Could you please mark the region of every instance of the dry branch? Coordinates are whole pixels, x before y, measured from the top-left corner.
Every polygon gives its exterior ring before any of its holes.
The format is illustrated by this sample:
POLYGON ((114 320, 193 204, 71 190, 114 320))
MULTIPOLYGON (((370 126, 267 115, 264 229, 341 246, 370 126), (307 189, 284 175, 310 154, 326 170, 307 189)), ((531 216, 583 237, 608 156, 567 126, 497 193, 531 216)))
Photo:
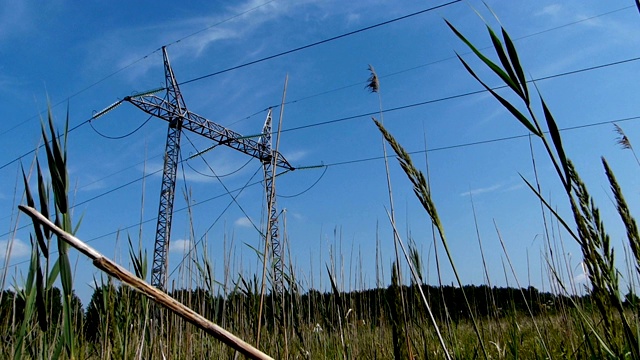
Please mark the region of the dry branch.
POLYGON ((272 358, 221 327, 210 321, 176 300, 164 292, 152 286, 104 256, 79 239, 58 227, 34 208, 20 205, 19 209, 31 217, 33 221, 39 223, 53 232, 61 239, 75 248, 88 257, 92 259, 95 266, 110 275, 115 277, 144 294, 155 302, 163 306, 204 331, 248 357, 252 359, 272 359, 272 358))

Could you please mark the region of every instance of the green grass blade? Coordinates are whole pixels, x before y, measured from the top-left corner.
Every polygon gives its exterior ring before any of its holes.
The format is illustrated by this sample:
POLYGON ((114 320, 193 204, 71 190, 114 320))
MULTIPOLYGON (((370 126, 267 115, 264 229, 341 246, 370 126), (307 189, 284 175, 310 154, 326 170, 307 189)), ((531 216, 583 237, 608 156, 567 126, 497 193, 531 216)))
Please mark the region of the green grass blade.
POLYGON ((549 131, 564 172, 564 178, 562 174, 559 175, 563 181, 565 188, 568 194, 570 192, 571 182, 570 173, 568 164, 568 160, 565 153, 562 142, 559 129, 558 130, 557 124, 544 100, 540 95, 540 98, 543 108, 544 115, 546 120, 549 131))
POLYGON ((48 327, 47 310, 45 303, 45 292, 44 281, 40 259, 39 255, 37 252, 36 261, 36 308, 38 320, 39 325, 42 331, 47 331, 48 327))
POLYGON ((510 61, 515 71, 516 75, 524 94, 524 99, 527 105, 529 105, 530 101, 528 89, 525 75, 522 67, 515 47, 513 42, 508 34, 504 28, 501 28, 503 37, 507 51, 508 51, 510 61))
POLYGON ((57 279, 58 278, 60 269, 59 264, 59 260, 56 260, 49 273, 48 280, 46 286, 47 290, 51 289, 52 288, 54 283, 57 279))
MULTIPOLYGON (((37 177, 39 198, 40 206, 40 212, 47 218, 49 218, 49 198, 47 190, 46 185, 39 162, 38 158, 36 158, 37 177)), ((44 234, 47 239, 51 239, 51 233, 45 226, 44 230, 44 234)), ((48 259, 48 252, 43 250, 44 257, 48 259)))
POLYGON ((481 80, 464 60, 460 55, 456 54, 459 59, 467 70, 476 80, 482 84, 485 89, 491 93, 508 111, 530 131, 537 136, 541 138, 542 134, 538 130, 529 120, 526 116, 525 116, 518 110, 509 102, 498 94, 481 80))
POLYGON ((490 35, 493 45, 505 71, 506 71, 513 86, 510 84, 508 84, 516 94, 524 100, 525 99, 524 94, 522 90, 519 85, 518 79, 512 67, 512 65, 506 53, 503 45, 501 41, 495 33, 492 28, 487 25, 487 29, 490 35))
POLYGON ((520 174, 521 178, 526 184, 542 202, 547 209, 553 214, 563 227, 576 241, 581 242, 579 237, 568 224, 544 198, 533 185, 520 174))
MULTIPOLYGON (((49 145, 49 140, 46 134, 45 130, 45 126, 46 125, 42 124, 42 137, 43 137, 45 146, 44 146, 47 158, 47 162, 49 169, 54 194, 58 194, 65 193, 64 183, 61 182, 61 177, 58 171, 55 160, 52 150, 49 145)), ((65 200, 58 200, 56 196, 54 196, 56 204, 59 209, 66 209, 66 205, 65 200)), ((55 141, 55 134, 53 140, 51 141, 55 141)))
MULTIPOLYGON (((38 244, 45 257, 48 257, 48 251, 46 243, 43 235, 41 226, 34 221, 34 230, 38 244)), ((25 187, 25 195, 27 203, 29 207, 35 208, 35 202, 31 193, 27 178, 23 167, 22 170, 23 180, 25 187)))
MULTIPOLYGON (((589 330, 596 338, 601 347, 607 354, 612 359, 616 357, 613 351, 611 350, 590 320, 589 315, 582 311, 580 305, 576 303, 576 302, 572 296, 567 297, 571 303, 580 316, 582 323, 587 326, 589 330)), ((556 282, 562 289, 566 294, 569 294, 564 284, 560 278, 556 271, 550 263, 548 259, 546 259, 547 265, 555 279, 556 282)))
POLYGON ((514 81, 506 72, 493 62, 485 56, 450 23, 445 19, 445 21, 452 30, 478 57, 481 60, 497 75, 511 88, 520 95, 521 93, 517 85, 514 81))
POLYGON ((13 359, 22 359, 26 338, 32 326, 32 319, 35 305, 36 295, 33 289, 37 264, 36 263, 38 258, 37 247, 34 243, 31 237, 31 249, 32 247, 30 263, 27 277, 27 281, 24 288, 21 292, 24 297, 25 302, 22 323, 21 323, 15 336, 15 345, 13 355, 13 359))

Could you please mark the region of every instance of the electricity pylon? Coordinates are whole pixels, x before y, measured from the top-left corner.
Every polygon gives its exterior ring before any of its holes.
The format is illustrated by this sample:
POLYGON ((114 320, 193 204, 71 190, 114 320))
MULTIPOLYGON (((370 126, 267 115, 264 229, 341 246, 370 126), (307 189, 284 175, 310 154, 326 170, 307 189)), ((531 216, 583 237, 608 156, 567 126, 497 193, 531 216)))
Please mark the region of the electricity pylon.
POLYGON ((217 144, 224 145, 258 159, 263 164, 266 195, 269 214, 269 226, 265 240, 271 242, 275 270, 274 283, 279 285, 282 273, 279 263, 281 258, 278 231, 277 210, 275 206, 276 195, 274 186, 275 172, 278 167, 288 170, 296 170, 278 151, 272 149, 271 132, 271 111, 270 109, 263 128, 263 132, 259 142, 239 134, 192 112, 187 109, 169 61, 166 48, 162 47, 165 75, 165 87, 166 95, 164 99, 154 95, 159 91, 153 91, 127 97, 95 115, 94 119, 103 115, 125 101, 132 104, 148 114, 169 122, 165 151, 164 163, 154 250, 151 284, 157 288, 165 289, 167 281, 168 254, 180 145, 181 130, 188 130, 212 140, 217 144))

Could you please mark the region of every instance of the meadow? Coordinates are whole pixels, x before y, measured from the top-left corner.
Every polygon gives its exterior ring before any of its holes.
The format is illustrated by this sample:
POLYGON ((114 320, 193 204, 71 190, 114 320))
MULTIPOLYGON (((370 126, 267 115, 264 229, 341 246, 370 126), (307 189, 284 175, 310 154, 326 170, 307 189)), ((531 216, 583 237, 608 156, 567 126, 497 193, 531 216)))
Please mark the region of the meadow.
MULTIPOLYGON (((541 216, 546 219, 546 268, 534 270, 546 274, 552 291, 543 293, 532 287, 497 288, 486 273, 487 285, 473 286, 462 283, 448 245, 445 225, 441 222, 426 175, 416 165, 397 139, 385 128, 379 79, 372 65, 367 88, 380 99, 380 114, 370 123, 381 131, 388 175, 388 162, 398 161, 433 227, 435 240, 444 250, 434 267, 451 266, 457 282, 450 284, 427 285, 424 274, 426 267, 413 241, 403 240, 396 227, 392 186, 388 186, 388 224, 394 231, 395 254, 390 285, 367 290, 344 292, 337 279, 345 272, 333 258, 325 267, 332 289, 324 293, 308 287, 305 274, 296 273, 289 257, 273 260, 267 251, 261 254, 267 273, 242 276, 227 267, 222 277, 214 277, 206 248, 183 265, 180 274, 198 274, 171 284, 166 292, 178 301, 272 357, 284 359, 406 359, 421 358, 474 359, 626 358, 640 359, 640 301, 632 288, 621 288, 622 279, 636 285, 640 271, 640 232, 613 171, 603 157, 599 165, 609 181, 612 200, 626 230, 625 268, 617 268, 614 249, 599 210, 565 148, 553 111, 526 77, 513 42, 505 30, 487 27, 497 62, 476 48, 453 24, 447 23, 453 32, 508 89, 509 97, 498 94, 479 76, 477 70, 459 55, 460 64, 543 146, 562 186, 572 215, 563 218, 541 192, 538 180, 522 179, 541 205, 541 216), (572 270, 561 250, 567 240, 578 243, 588 280, 585 293, 578 284, 563 281, 572 270), (274 282, 274 264, 282 265, 282 285, 274 282), (562 236, 552 229, 561 229, 562 236)), ((106 275, 96 280, 97 286, 89 303, 83 305, 74 293, 73 268, 68 259, 71 246, 50 228, 34 218, 30 264, 25 282, 0 294, 0 358, 76 359, 238 358, 241 354, 175 313, 158 304, 158 298, 145 296, 137 283, 119 281, 106 275), (55 241, 59 252, 54 256, 49 250, 55 241)), ((52 114, 42 126, 44 156, 23 172, 25 206, 36 210, 67 234, 75 234, 82 220, 71 219, 66 130, 56 131, 52 114), (29 189, 30 177, 37 178, 37 189, 29 189)), ((149 255, 128 236, 130 271, 139 279, 150 278, 149 255)), ((619 146, 635 154, 632 142, 618 126, 619 146)), ((517 278, 504 244, 504 276, 517 278)), ((376 257, 376 269, 384 269, 385 263, 376 257)))

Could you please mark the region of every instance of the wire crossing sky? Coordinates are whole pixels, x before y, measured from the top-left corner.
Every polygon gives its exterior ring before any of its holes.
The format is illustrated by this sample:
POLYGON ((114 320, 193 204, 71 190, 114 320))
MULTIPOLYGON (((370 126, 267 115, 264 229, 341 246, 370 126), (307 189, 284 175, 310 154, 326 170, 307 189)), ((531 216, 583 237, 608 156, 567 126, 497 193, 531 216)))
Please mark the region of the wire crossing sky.
MULTIPOLYGON (((378 99, 364 88, 369 63, 379 72, 382 115, 386 126, 424 170, 428 161, 433 193, 455 256, 464 282, 478 284, 484 281, 473 269, 480 265, 470 199, 472 195, 491 273, 501 274, 501 251, 493 223, 494 219, 522 276, 542 268, 543 231, 539 204, 520 178, 532 179, 534 158, 543 191, 560 211, 565 211, 558 182, 540 147, 510 115, 467 73, 454 54, 459 52, 494 90, 507 97, 507 89, 479 64, 442 21, 446 18, 495 60, 485 25, 475 9, 494 27, 500 26, 481 1, 412 3, 376 1, 348 4, 331 0, 219 2, 185 6, 161 1, 153 10, 134 4, 123 8, 110 4, 72 3, 40 4, 29 0, 0 4, 0 88, 4 122, 0 128, 5 150, 0 158, 0 206, 0 248, 11 278, 19 279, 28 256, 29 224, 16 213, 23 189, 19 175, 20 164, 28 173, 40 140, 40 116, 29 116, 51 104, 58 128, 62 131, 68 105, 70 117, 69 163, 75 219, 84 218, 77 236, 126 263, 127 237, 151 252, 167 125, 125 103, 92 122, 92 114, 125 96, 164 87, 162 60, 157 50, 165 44, 188 109, 247 137, 260 133, 267 109, 280 107, 284 78, 289 77, 279 149, 298 170, 277 177, 278 203, 286 217, 288 244, 293 263, 306 278, 317 280, 306 288, 323 286, 324 263, 339 253, 349 281, 359 259, 363 260, 365 284, 375 286, 374 267, 365 260, 375 258, 375 239, 380 237, 384 255, 392 253, 392 234, 386 219, 386 186, 380 134, 369 118, 381 116, 378 99), (9 257, 5 249, 11 240, 14 248, 9 257)), ((568 153, 599 202, 604 218, 615 219, 599 157, 605 156, 631 200, 639 183, 632 154, 619 148, 613 122, 622 127, 633 144, 638 135, 640 83, 634 77, 640 65, 640 17, 633 1, 497 2, 487 2, 516 43, 532 91, 536 84, 560 124, 568 153)), ((252 274, 258 269, 256 252, 264 225, 264 196, 259 163, 192 135, 182 143, 170 256, 171 270, 206 246, 219 272, 225 260, 239 273, 252 274)), ((435 253, 429 224, 400 168, 391 160, 391 175, 400 229, 418 245, 426 265, 435 253)), ((85 301, 95 274, 86 260, 78 259, 78 292, 85 301)), ((574 265, 579 265, 578 248, 567 243, 574 265)), ((620 243, 625 229, 611 228, 612 239, 620 243)), ((540 275, 531 276, 532 286, 546 286, 540 275)), ((445 281, 453 275, 443 268, 445 281)))

